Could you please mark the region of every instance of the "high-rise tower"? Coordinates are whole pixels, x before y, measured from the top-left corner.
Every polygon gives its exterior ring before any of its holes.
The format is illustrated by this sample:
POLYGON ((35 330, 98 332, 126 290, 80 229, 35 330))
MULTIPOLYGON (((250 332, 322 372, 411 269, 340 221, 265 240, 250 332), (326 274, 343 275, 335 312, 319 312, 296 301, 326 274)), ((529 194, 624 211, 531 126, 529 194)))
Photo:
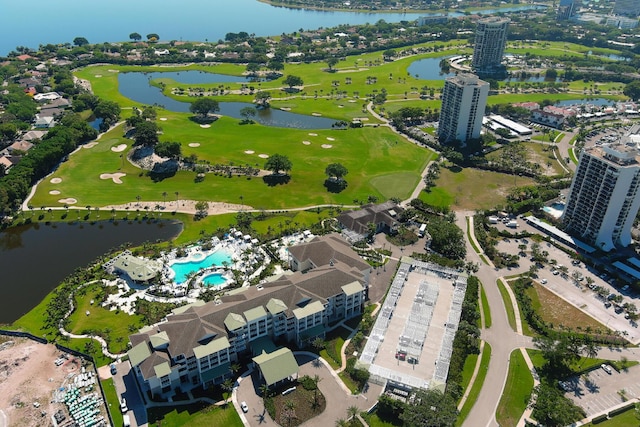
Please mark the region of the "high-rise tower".
POLYGON ((640 159, 635 145, 616 144, 611 146, 595 147, 582 152, 576 172, 572 182, 565 210, 562 217, 567 232, 602 250, 608 251, 617 247, 624 247, 631 243, 631 228, 640 206, 638 191, 640 187, 640 159))
POLYGON ((455 76, 448 77, 445 81, 445 85, 443 90, 438 133, 440 141, 447 142, 458 140, 464 144, 467 140, 479 138, 490 85, 473 74, 462 73, 455 76))
POLYGON ((508 25, 510 21, 508 18, 494 17, 479 19, 477 25, 474 46, 474 50, 472 62, 472 66, 475 71, 480 74, 493 74, 501 72, 504 68, 501 64, 507 39, 507 35, 508 25))

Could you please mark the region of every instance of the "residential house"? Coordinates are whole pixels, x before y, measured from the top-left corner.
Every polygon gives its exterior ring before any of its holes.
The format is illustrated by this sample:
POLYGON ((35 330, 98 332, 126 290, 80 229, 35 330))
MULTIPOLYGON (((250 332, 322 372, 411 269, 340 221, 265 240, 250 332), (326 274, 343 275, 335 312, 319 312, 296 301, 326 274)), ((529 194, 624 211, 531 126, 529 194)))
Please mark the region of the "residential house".
POLYGON ((10 154, 14 154, 25 153, 31 149, 31 148, 35 145, 25 140, 21 140, 13 143, 7 147, 6 151, 10 154))
POLYGON ((54 120, 54 116, 44 116, 40 117, 40 115, 36 115, 36 120, 34 124, 35 129, 40 129, 51 128, 55 126, 54 120))
POLYGON ((563 115, 550 112, 542 110, 532 110, 531 120, 534 122, 560 129, 563 125, 565 121, 565 117, 563 115))

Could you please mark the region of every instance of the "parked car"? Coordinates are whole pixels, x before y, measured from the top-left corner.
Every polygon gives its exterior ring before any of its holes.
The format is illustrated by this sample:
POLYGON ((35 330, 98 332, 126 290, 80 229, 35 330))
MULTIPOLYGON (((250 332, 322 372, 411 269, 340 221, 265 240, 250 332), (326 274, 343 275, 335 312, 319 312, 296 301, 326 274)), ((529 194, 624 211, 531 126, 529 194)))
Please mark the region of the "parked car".
POLYGON ((612 370, 610 366, 606 364, 602 364, 601 367, 606 373, 610 375, 612 374, 612 370))
POLYGON ((243 412, 246 413, 248 412, 248 406, 246 402, 244 401, 242 401, 240 405, 243 412))
POLYGON ((547 283, 547 279, 543 279, 545 278, 541 279, 540 283, 542 284, 546 284, 547 283))
POLYGON ((116 375, 117 373, 117 369, 115 364, 111 364, 110 367, 111 376, 112 375, 116 375))
POLYGON ((126 401, 127 400, 123 397, 120 404, 120 409, 123 414, 128 412, 129 409, 128 408, 126 401))

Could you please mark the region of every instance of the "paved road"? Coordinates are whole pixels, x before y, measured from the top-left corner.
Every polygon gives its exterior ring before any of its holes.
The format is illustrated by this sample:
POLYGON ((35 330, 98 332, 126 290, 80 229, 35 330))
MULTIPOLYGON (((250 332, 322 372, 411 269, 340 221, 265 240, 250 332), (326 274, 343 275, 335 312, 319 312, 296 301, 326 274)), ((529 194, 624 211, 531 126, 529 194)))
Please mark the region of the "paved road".
MULTIPOLYGON (((134 378, 134 373, 128 360, 117 364, 117 373, 113 377, 115 387, 119 399, 125 398, 128 406, 132 427, 142 426, 146 426, 148 421, 145 406, 134 378)), ((119 408, 109 408, 113 411, 119 411, 119 408)))

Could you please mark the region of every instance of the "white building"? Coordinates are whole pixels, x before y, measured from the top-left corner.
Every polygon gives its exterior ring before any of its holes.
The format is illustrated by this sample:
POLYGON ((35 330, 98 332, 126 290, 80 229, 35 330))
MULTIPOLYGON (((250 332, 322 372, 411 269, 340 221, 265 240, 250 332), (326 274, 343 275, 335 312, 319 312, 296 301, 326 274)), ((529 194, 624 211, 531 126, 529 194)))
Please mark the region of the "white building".
POLYGON ((474 75, 461 73, 446 79, 442 95, 442 105, 440 114, 438 134, 441 142, 447 142, 458 140, 464 144, 467 140, 480 138, 483 117, 489 92, 489 84, 474 75))
POLYGON ((476 31, 472 64, 472 68, 478 72, 483 73, 494 73, 502 69, 501 64, 507 40, 507 32, 510 21, 508 18, 494 17, 489 17, 478 20, 476 31))
POLYGON ((608 251, 617 247, 624 247, 631 243, 631 228, 640 205, 638 190, 640 186, 640 167, 637 149, 635 145, 616 144, 611 146, 596 147, 582 152, 576 173, 574 177, 562 219, 568 233, 582 239, 600 249, 608 251))

